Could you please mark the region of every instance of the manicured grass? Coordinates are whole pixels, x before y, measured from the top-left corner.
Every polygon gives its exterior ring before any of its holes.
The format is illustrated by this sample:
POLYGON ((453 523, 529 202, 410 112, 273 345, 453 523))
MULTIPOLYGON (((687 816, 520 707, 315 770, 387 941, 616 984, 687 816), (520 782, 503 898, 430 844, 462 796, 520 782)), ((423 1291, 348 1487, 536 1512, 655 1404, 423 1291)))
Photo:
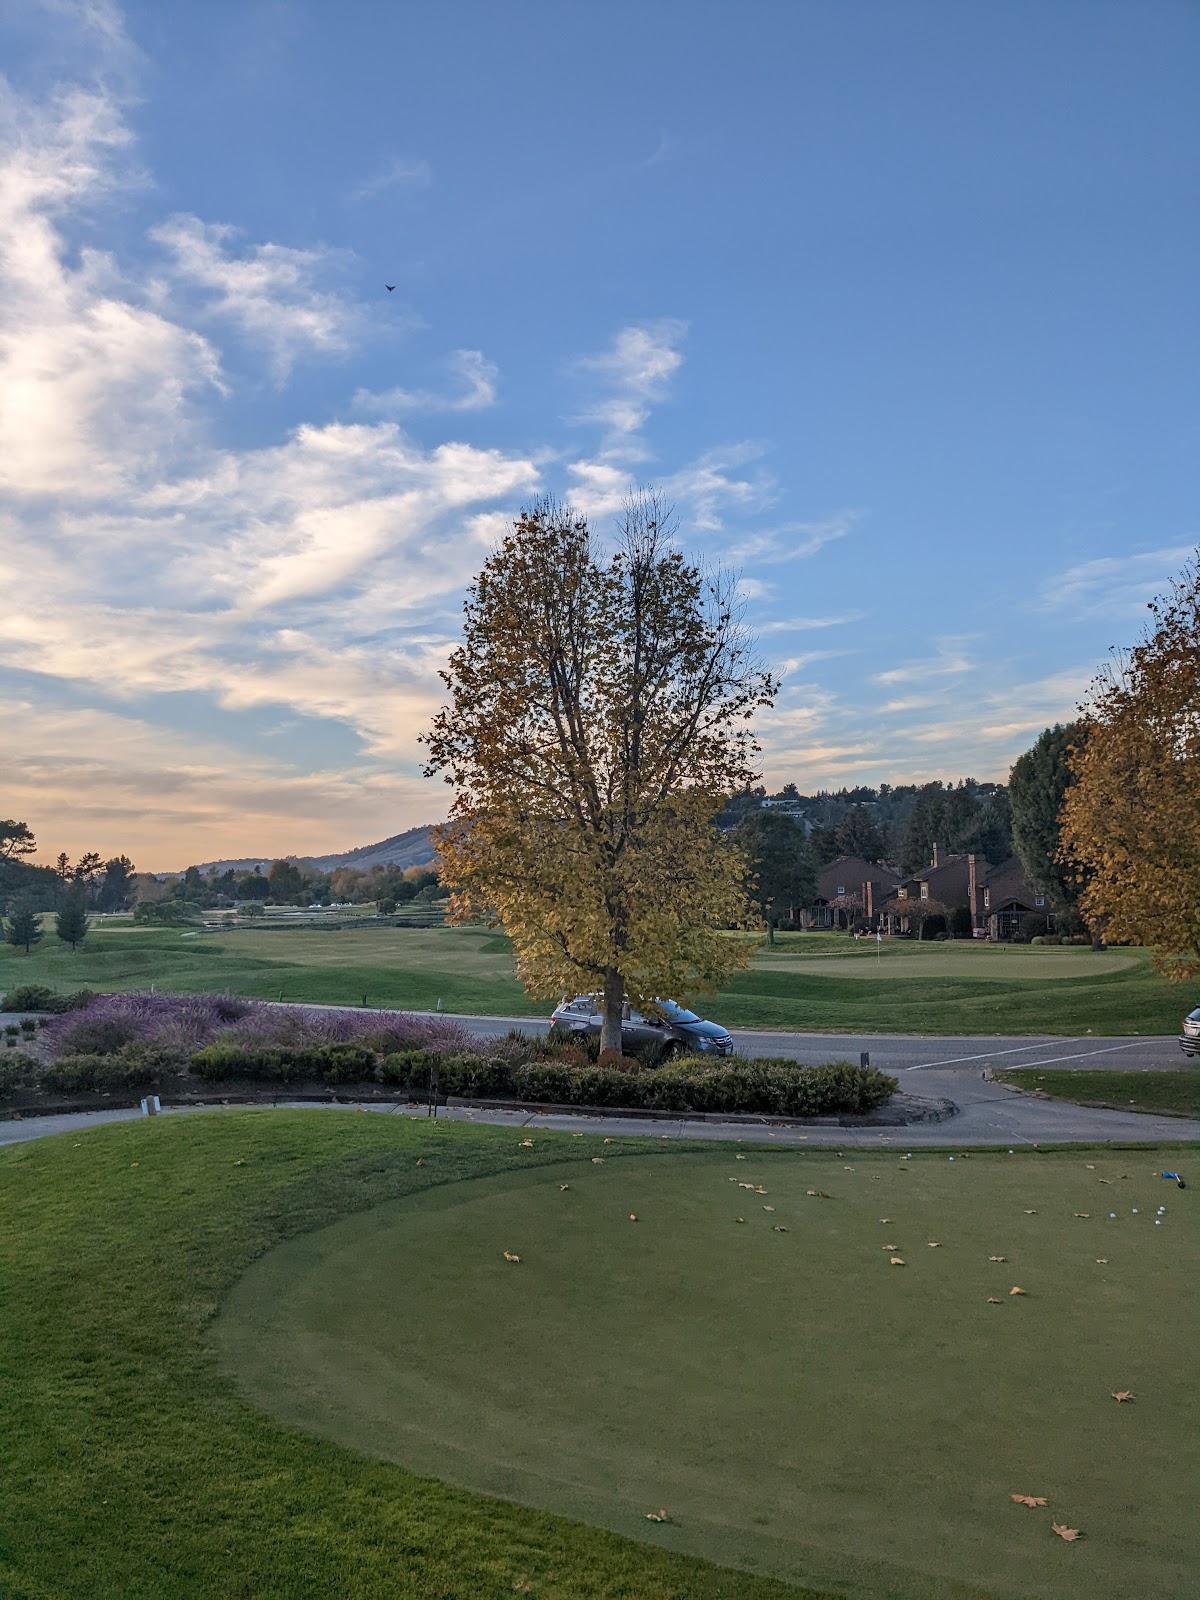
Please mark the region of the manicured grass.
MULTIPOLYGON (((209 1326, 222 1297, 245 1268, 282 1239, 396 1197, 509 1170, 523 1183, 530 1157, 511 1134, 347 1112, 264 1112, 197 1115, 113 1126, 0 1149, 0 1280, 5 1301, 0 1333, 0 1592, 8 1600, 173 1600, 177 1597, 370 1600, 479 1600, 527 1594, 546 1600, 781 1600, 793 1590, 702 1564, 662 1541, 661 1551, 534 1510, 483 1499, 281 1426, 239 1400, 212 1357, 209 1326)), ((565 1138, 537 1149, 536 1164, 589 1172, 593 1143, 565 1138)))
MULTIPOLYGON (((1156 975, 1144 950, 1093 951, 1076 947, 987 946, 962 943, 885 942, 881 949, 838 935, 782 935, 774 948, 760 947, 750 969, 734 978, 726 991, 698 1006, 732 1028, 899 1033, 1159 1034, 1173 1031, 1195 996, 1156 975)), ((480 928, 252 929, 208 932, 98 927, 74 954, 50 935, 30 956, 0 946, 0 990, 26 982, 47 982, 60 989, 149 987, 185 991, 230 989, 253 997, 373 1005, 484 1014, 546 1016, 552 1002, 529 997, 515 980, 509 943, 500 933, 480 928)))
POLYGON ((1200 1561, 1195 1436, 1194 1294, 1186 1271, 1199 1237, 1193 1200, 1151 1174, 1191 1158, 1180 1153, 931 1155, 921 1158, 724 1149, 689 1155, 658 1146, 596 1164, 540 1166, 562 1146, 538 1137, 525 1172, 432 1189, 294 1239, 257 1262, 237 1285, 215 1330, 223 1361, 254 1401, 286 1423, 365 1453, 675 1549, 844 1593, 912 1600, 928 1596, 1090 1600, 1098 1594, 1184 1596, 1200 1561), (1074 1547, 1052 1535, 1054 1520, 1085 1532, 1074 1547), (1012 1492, 1046 1496, 1036 1512, 1012 1504, 1012 1492), (670 1522, 646 1523, 662 1507, 670 1522))
POLYGON ((995 1074, 998 1080, 1011 1083, 1025 1090, 1039 1091, 1051 1097, 1081 1104, 1127 1110, 1177 1114, 1192 1117, 1200 1116, 1200 1067, 1175 1071, 1150 1070, 1138 1071, 1081 1071, 1046 1069, 1013 1069, 995 1074))

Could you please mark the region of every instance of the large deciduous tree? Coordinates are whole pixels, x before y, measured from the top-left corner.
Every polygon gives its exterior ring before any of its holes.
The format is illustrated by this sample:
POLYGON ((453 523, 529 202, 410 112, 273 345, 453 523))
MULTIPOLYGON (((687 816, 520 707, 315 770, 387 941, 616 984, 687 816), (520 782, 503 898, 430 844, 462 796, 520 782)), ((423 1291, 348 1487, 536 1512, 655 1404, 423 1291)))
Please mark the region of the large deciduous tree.
POLYGON ((1064 797, 1072 782, 1071 758, 1073 749, 1081 751, 1086 735, 1086 724, 1079 721, 1047 727, 1028 751, 1018 758, 1011 770, 1009 783, 1013 847, 1030 882, 1043 888, 1055 909, 1063 912, 1077 905, 1080 888, 1076 871, 1061 859, 1061 812, 1064 797))
POLYGON ((1072 752, 1073 785, 1067 789, 1062 808, 1061 851, 1085 879, 1080 903, 1084 916, 1107 937, 1149 945, 1159 969, 1180 980, 1200 972, 1200 566, 1192 564, 1164 597, 1151 604, 1151 620, 1141 641, 1119 657, 1094 681, 1086 711, 1087 739, 1072 752))
POLYGON ((473 583, 465 608, 464 638, 442 675, 450 696, 426 736, 429 774, 441 773, 458 791, 438 844, 441 880, 452 891, 450 918, 461 920, 484 909, 498 918, 513 940, 519 976, 530 992, 546 995, 574 989, 599 990, 603 997, 602 1049, 621 1049, 623 1004, 706 991, 748 960, 749 945, 722 932, 748 916, 745 855, 712 821, 726 799, 757 778, 753 714, 770 703, 776 686, 758 664, 727 576, 707 576, 675 547, 672 514, 651 494, 629 501, 612 555, 598 548, 582 516, 547 500, 522 513, 473 583))

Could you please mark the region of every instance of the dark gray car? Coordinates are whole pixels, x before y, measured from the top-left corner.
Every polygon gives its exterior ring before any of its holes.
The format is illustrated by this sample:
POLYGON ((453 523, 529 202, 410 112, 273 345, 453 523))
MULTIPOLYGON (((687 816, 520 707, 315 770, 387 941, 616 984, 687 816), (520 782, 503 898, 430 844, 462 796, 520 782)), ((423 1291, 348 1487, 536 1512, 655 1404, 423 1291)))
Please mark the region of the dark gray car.
MULTIPOLYGON (((661 1045, 663 1060, 673 1054, 698 1053, 725 1056, 733 1054, 734 1042, 728 1031, 720 1025, 702 1018, 672 1001, 657 1001, 652 1012, 641 1013, 626 1003, 623 1020, 623 1047, 628 1052, 656 1044, 661 1045)), ((552 1026, 557 1032, 599 1037, 602 1023, 599 995, 565 997, 552 1014, 552 1026)))

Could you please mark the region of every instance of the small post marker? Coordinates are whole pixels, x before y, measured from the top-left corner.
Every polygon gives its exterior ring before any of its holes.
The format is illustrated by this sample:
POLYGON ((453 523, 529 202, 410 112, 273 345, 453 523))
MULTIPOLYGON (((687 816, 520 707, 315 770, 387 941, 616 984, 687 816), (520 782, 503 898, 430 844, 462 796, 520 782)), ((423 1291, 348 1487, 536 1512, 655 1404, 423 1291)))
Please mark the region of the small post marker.
POLYGON ((431 1070, 429 1085, 429 1093, 427 1111, 427 1117, 431 1116, 436 1120, 437 1110, 437 1097, 439 1086, 440 1076, 438 1068, 434 1066, 431 1070))
POLYGON ((161 1110, 160 1096, 154 1094, 142 1098, 140 1103, 143 1116, 156 1116, 161 1110))
POLYGON ((860 1054, 860 1068, 867 1069, 870 1065, 870 1055, 869 1051, 862 1051, 860 1054))

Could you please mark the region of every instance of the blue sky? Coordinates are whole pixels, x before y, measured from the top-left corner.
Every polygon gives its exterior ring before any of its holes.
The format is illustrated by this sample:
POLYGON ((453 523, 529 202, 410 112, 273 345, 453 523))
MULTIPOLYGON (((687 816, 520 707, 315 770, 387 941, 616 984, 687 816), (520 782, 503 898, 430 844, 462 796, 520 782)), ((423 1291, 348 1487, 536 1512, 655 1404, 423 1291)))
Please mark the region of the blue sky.
POLYGON ((146 868, 220 855, 343 848, 444 814, 445 791, 421 779, 415 738, 434 705, 465 582, 520 501, 545 488, 574 499, 602 530, 629 484, 653 481, 675 497, 689 548, 734 564, 785 691, 762 727, 767 782, 818 785, 1003 773, 1045 723, 1070 714, 1107 647, 1135 636, 1144 607, 1200 541, 1196 493, 1198 10, 1188 3, 753 3, 108 5, 107 0, 44 0, 0 15, 0 647, 0 812, 29 818, 46 851, 125 848, 146 868))

